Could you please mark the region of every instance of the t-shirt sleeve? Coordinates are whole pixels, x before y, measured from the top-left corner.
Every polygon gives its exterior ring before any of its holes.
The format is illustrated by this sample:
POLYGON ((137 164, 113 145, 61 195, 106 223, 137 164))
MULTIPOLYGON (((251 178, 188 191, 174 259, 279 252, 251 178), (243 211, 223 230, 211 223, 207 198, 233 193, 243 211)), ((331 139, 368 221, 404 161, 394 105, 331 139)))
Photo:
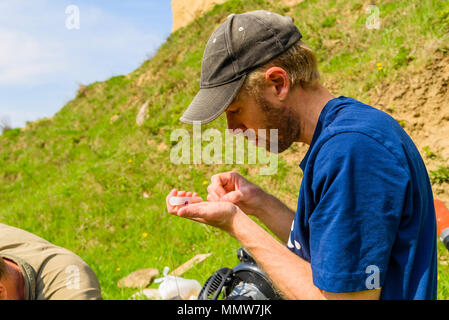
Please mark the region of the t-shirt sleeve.
POLYGON ((42 290, 39 294, 38 299, 53 300, 102 300, 100 285, 96 275, 92 269, 79 257, 71 252, 65 253, 60 252, 51 257, 41 271, 42 290))
POLYGON ((339 133, 326 142, 318 152, 313 167, 313 179, 311 187, 316 205, 309 219, 311 264, 314 284, 320 289, 331 292, 353 292, 382 287, 390 257, 400 222, 409 180, 408 175, 399 160, 384 146, 372 138, 362 133, 339 133))

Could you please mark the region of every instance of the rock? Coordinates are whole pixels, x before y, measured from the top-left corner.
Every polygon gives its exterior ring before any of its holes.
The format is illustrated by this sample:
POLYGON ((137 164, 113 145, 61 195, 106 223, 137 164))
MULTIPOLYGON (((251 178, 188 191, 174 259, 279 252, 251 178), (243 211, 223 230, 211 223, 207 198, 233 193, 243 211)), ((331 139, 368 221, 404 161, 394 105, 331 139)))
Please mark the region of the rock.
POLYGON ((112 124, 117 121, 120 117, 120 115, 115 115, 111 117, 110 120, 110 124, 112 124))
POLYGON ((172 33, 178 29, 187 25, 194 20, 201 16, 208 11, 212 9, 214 5, 223 3, 227 0, 172 0, 171 4, 173 17, 172 33))
POLYGON ((87 96, 86 95, 88 88, 86 85, 80 84, 79 83, 79 87, 77 95, 79 97, 87 96))
POLYGON ((148 107, 149 101, 146 101, 142 106, 139 111, 139 112, 136 118, 136 122, 138 126, 142 126, 147 118, 148 116, 148 107))
POLYGON ((146 287, 151 284, 154 279, 159 273, 158 269, 151 268, 147 268, 132 272, 132 273, 118 281, 117 286, 120 288, 142 288, 146 287))
MULTIPOLYGON (((222 4, 228 0, 172 0, 171 4, 172 10, 173 20, 172 33, 178 29, 187 25, 203 15, 208 11, 212 9, 216 4, 222 4)), ((281 0, 282 5, 291 7, 303 1, 304 0, 281 0)))

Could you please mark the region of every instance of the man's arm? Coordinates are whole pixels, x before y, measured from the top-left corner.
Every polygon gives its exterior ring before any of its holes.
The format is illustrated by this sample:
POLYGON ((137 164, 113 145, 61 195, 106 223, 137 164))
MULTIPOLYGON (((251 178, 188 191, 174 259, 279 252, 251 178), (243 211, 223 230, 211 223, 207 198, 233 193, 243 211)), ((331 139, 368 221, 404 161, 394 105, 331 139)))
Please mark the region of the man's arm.
POLYGON ((283 245, 277 241, 258 225, 243 213, 236 213, 232 223, 230 234, 238 240, 251 254, 261 268, 262 268, 285 298, 302 300, 307 299, 361 299, 365 300, 374 299, 379 299, 380 295, 380 289, 343 293, 337 293, 327 292, 318 288, 313 283, 311 264, 289 250, 283 245))
POLYGON ((292 222, 295 216, 295 212, 289 208, 280 200, 271 194, 266 193, 263 197, 264 199, 265 206, 261 207, 259 211, 252 214, 256 217, 274 233, 283 243, 287 243, 289 236, 292 222))
POLYGON ((229 202, 223 201, 219 202, 202 202, 180 207, 176 210, 169 208, 169 213, 219 228, 228 233, 239 241, 251 254, 258 264, 265 272, 285 298, 290 299, 378 299, 380 295, 380 290, 374 290, 344 293, 332 293, 323 291, 314 285, 310 263, 296 255, 279 242, 248 216, 237 206, 229 202))

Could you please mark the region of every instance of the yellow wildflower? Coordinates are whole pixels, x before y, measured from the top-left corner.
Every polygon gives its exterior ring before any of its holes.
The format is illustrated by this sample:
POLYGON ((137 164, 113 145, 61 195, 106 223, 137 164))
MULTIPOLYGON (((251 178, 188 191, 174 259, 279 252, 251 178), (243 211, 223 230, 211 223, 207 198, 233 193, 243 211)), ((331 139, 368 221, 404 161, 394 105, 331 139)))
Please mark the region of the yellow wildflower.
POLYGON ((145 231, 142 235, 143 238, 144 236, 144 238, 148 236, 148 235, 145 231))

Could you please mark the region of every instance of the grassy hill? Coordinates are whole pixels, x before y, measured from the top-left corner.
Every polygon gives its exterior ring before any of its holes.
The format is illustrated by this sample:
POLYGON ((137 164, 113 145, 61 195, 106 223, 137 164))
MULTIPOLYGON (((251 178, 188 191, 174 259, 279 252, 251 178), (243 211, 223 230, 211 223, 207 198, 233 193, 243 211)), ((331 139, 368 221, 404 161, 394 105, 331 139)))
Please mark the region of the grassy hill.
MULTIPOLYGON (((298 165, 307 148, 297 143, 281 156, 277 175, 259 177, 254 165, 175 165, 170 162, 171 132, 179 127, 192 131, 191 126, 182 124, 178 119, 198 90, 202 53, 211 33, 229 14, 263 8, 292 16, 308 44, 317 52, 324 82, 335 95, 348 95, 383 109, 400 121, 413 138, 419 127, 413 125, 415 117, 407 122, 397 116, 410 113, 411 103, 414 111, 427 108, 425 102, 397 99, 387 106, 384 93, 396 94, 385 88, 403 80, 405 75, 433 74, 426 67, 448 62, 449 2, 432 0, 412 1, 384 1, 378 3, 381 29, 368 29, 365 24, 371 13, 365 11, 370 2, 357 0, 339 1, 306 0, 292 8, 261 0, 232 0, 216 7, 200 19, 172 34, 153 57, 132 73, 80 87, 75 98, 66 104, 54 117, 27 124, 26 128, 9 130, 0 137, 0 221, 27 230, 75 252, 90 264, 99 277, 105 299, 128 299, 135 290, 117 288, 116 281, 134 270, 149 267, 161 269, 166 265, 173 269, 196 254, 210 252, 214 255, 187 273, 184 277, 196 279, 203 283, 212 272, 223 266, 233 267, 238 261, 234 255, 239 244, 222 232, 206 226, 167 215, 165 207, 165 196, 173 188, 196 191, 205 198, 207 185, 211 175, 221 171, 236 169, 295 208, 302 175, 298 165), (149 116, 142 127, 136 124, 136 115, 146 101, 149 107, 149 116)), ((433 176, 434 188, 443 199, 448 199, 449 183, 447 145, 421 144, 419 139, 417 143, 433 176)), ((439 276, 438 299, 449 299, 449 254, 439 243, 439 276)), ((446 103, 439 112, 447 114, 434 124, 445 128, 449 126, 449 111, 446 103)), ((222 117, 204 128, 215 127, 224 132, 226 121, 222 117)), ((440 130, 430 132, 440 139, 440 130)), ((442 90, 442 98, 448 93, 442 90)))

